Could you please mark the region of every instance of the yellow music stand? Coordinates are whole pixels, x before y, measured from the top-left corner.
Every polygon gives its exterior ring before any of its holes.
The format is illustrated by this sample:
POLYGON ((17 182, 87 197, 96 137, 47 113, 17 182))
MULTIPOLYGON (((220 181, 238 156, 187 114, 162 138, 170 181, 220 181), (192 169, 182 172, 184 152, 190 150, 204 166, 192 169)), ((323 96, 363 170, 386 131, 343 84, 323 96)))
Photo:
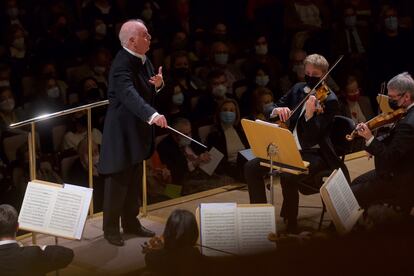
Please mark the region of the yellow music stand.
MULTIPOLYGON (((307 174, 308 170, 309 162, 303 161, 298 149, 292 133, 288 130, 280 127, 276 124, 266 122, 258 120, 254 121, 243 119, 241 122, 250 146, 255 156, 262 159, 270 161, 268 162, 260 162, 260 166, 270 167, 270 203, 274 205, 274 195, 273 176, 277 176, 281 173, 302 174, 307 174)), ((277 182, 280 182, 280 178, 277 177, 277 182)))

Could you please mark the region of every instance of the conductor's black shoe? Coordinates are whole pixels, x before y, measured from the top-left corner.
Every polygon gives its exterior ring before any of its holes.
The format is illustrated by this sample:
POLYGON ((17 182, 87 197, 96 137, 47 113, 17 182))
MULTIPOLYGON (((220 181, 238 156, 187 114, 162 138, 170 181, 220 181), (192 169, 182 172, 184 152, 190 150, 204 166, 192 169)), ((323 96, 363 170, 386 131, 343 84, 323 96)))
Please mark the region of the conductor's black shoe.
POLYGON ((120 234, 104 234, 104 238, 111 244, 115 245, 116 246, 122 246, 124 245, 124 241, 121 236, 120 234))
POLYGON ((141 225, 141 226, 138 227, 133 229, 124 229, 124 234, 130 234, 142 237, 151 237, 155 236, 155 233, 152 231, 148 229, 141 225))

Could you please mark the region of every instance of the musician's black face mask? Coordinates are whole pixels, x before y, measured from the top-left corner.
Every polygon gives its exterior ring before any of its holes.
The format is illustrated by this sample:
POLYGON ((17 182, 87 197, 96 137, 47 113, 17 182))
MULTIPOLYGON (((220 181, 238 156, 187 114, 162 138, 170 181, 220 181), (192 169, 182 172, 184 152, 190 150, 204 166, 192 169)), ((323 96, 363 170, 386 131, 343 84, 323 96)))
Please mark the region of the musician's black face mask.
POLYGON ((305 81, 308 87, 312 89, 313 88, 314 88, 319 81, 320 79, 320 77, 310 76, 306 74, 305 75, 305 81))
POLYGON ((404 94, 400 94, 402 95, 398 95, 398 99, 393 99, 389 98, 388 101, 388 103, 391 109, 396 110, 400 108, 399 104, 398 103, 401 98, 404 94))

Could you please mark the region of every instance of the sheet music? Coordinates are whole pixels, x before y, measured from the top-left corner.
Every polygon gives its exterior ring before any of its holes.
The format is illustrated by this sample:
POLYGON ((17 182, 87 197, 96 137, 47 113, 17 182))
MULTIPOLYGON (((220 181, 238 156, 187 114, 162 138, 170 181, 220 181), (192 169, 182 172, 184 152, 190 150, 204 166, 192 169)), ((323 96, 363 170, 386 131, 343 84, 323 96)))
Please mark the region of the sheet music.
MULTIPOLYGON (((210 247, 232 253, 237 254, 238 249, 236 215, 237 205, 234 203, 217 203, 213 204, 200 204, 200 217, 201 239, 201 245, 210 247)), ((205 248, 202 248, 203 255, 210 256, 228 256, 227 254, 205 248)))
MULTIPOLYGON (((78 218, 78 224, 84 226, 86 221, 89 210, 90 203, 92 199, 93 189, 80 186, 76 185, 66 184, 65 182, 64 187, 66 191, 70 190, 71 191, 77 191, 83 195, 81 198, 82 198, 82 202, 80 204, 81 208, 80 212, 80 216, 78 218)), ((81 238, 83 230, 83 227, 76 227, 77 230, 75 234, 76 238, 79 239, 81 238)))
POLYGON ((253 153, 252 149, 244 149, 246 150, 241 150, 240 153, 245 159, 249 161, 256 158, 256 157, 253 153))
POLYGON ((203 164, 199 166, 200 168, 201 169, 209 175, 211 176, 213 174, 217 167, 220 162, 224 156, 223 153, 222 153, 214 147, 213 146, 209 152, 211 159, 208 163, 203 164))
POLYGON ((360 209, 359 205, 341 169, 339 169, 331 179, 327 185, 326 184, 326 189, 331 199, 333 205, 341 221, 346 228, 352 228, 353 224, 354 216, 360 209))
POLYGON ((50 214, 49 205, 54 196, 56 192, 55 190, 60 189, 59 187, 48 186, 44 185, 34 185, 30 182, 27 187, 25 195, 19 216, 19 221, 20 227, 27 225, 31 225, 31 227, 35 230, 43 229, 47 224, 47 218, 50 214))
POLYGON ((66 184, 64 187, 33 182, 29 182, 27 188, 19 217, 19 224, 21 229, 69 238, 73 238, 80 239, 82 234, 92 194, 92 189, 66 184))
POLYGON ((257 253, 262 251, 275 249, 275 243, 268 240, 268 235, 271 233, 276 233, 275 214, 275 209, 272 205, 267 207, 239 207, 237 211, 237 217, 239 240, 239 249, 241 254, 250 254, 257 253))

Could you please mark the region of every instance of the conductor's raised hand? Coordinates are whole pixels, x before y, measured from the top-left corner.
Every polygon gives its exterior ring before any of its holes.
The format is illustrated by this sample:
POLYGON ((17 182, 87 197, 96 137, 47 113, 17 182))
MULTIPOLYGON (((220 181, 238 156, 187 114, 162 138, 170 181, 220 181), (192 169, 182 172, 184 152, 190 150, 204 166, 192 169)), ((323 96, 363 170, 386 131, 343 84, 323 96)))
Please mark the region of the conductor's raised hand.
POLYGON ((149 80, 150 83, 155 86, 156 90, 157 89, 161 87, 163 83, 162 66, 160 66, 158 70, 158 74, 155 74, 157 75, 151 77, 149 80))
POLYGON ((166 119, 164 115, 158 115, 154 118, 153 123, 154 124, 162 128, 167 128, 168 126, 167 120, 166 119))
POLYGON ((272 113, 274 114, 276 113, 279 117, 282 122, 286 122, 289 118, 291 111, 288 107, 278 107, 274 109, 272 113))

